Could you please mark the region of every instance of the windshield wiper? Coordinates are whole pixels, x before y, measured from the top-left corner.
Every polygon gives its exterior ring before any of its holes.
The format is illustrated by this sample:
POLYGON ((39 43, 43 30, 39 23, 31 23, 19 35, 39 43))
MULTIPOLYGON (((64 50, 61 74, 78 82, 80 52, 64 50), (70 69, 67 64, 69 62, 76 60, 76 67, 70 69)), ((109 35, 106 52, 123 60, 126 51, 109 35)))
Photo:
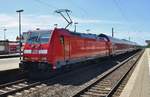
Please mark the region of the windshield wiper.
POLYGON ((38 36, 33 36, 35 37, 30 37, 28 40, 28 42, 35 43, 33 42, 37 42, 38 36))

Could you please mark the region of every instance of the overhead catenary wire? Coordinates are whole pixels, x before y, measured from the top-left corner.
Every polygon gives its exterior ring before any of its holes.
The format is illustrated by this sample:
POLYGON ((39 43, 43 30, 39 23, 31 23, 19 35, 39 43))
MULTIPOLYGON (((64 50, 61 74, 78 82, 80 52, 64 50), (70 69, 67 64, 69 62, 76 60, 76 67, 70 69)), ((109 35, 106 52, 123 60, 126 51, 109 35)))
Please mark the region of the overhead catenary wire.
POLYGON ((124 19, 124 20, 128 21, 128 19, 126 15, 124 13, 117 0, 113 0, 114 3, 119 11, 121 15, 124 19))
POLYGON ((33 0, 35 1, 48 7, 48 8, 59 9, 57 7, 48 3, 41 0, 33 0))
MULTIPOLYGON (((54 10, 59 9, 57 7, 51 4, 50 4, 47 2, 43 0, 33 0, 36 4, 37 2, 36 6, 40 9, 42 8, 43 9, 48 10, 48 13, 53 14, 54 14, 53 11, 54 10), (44 5, 45 8, 43 8, 44 5), (38 3, 38 7, 37 5, 38 3), (51 12, 51 10, 52 10, 52 11, 51 12)), ((49 24, 48 26, 50 26, 49 24)), ((57 26, 58 26, 58 25, 57 24, 57 26)))
MULTIPOLYGON (((129 20, 127 16, 125 14, 117 0, 113 0, 114 3, 121 15, 123 19, 127 22, 129 22, 129 20)), ((130 34, 128 31, 129 38, 130 37, 129 33, 130 34)), ((131 26, 131 28, 132 28, 132 27, 131 26)))
POLYGON ((75 0, 69 0, 69 2, 75 6, 76 6, 76 8, 80 9, 80 11, 84 12, 80 14, 84 14, 81 16, 86 15, 84 16, 88 15, 89 15, 89 14, 86 9, 82 7, 78 4, 76 2, 72 2, 75 0))
MULTIPOLYGON (((118 0, 113 0, 114 4, 116 5, 117 8, 117 7, 122 17, 124 18, 125 21, 128 23, 131 22, 131 20, 129 20, 129 18, 126 15, 122 9, 118 1, 118 0)), ((130 27, 132 30, 133 28, 141 28, 141 26, 144 26, 142 24, 138 24, 137 26, 136 25, 130 25, 130 27)), ((131 36, 129 35, 128 39, 129 38, 129 40, 131 40, 131 36)), ((131 32, 130 33, 128 32, 128 34, 131 34, 131 32)), ((136 29, 135 32, 137 32, 136 30, 138 30, 136 29)), ((139 31, 138 31, 139 32, 139 31)), ((132 37, 133 38, 133 37, 132 37)), ((132 40, 133 40, 133 39, 132 40)))

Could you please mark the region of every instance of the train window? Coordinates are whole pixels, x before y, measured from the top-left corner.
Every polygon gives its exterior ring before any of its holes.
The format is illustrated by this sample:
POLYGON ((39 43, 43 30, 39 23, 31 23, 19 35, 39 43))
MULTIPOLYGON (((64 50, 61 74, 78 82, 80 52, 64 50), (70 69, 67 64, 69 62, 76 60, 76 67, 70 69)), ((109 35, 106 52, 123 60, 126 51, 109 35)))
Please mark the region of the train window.
POLYGON ((64 35, 63 37, 61 34, 60 39, 61 44, 64 44, 64 35))
POLYGON ((44 32, 46 33, 42 32, 44 33, 40 34, 39 41, 42 43, 47 43, 48 42, 50 37, 50 33, 48 32, 44 32))
POLYGON ((48 42, 50 38, 51 32, 47 31, 40 31, 36 32, 30 32, 29 36, 27 40, 27 42, 32 44, 37 43, 48 43, 48 42))

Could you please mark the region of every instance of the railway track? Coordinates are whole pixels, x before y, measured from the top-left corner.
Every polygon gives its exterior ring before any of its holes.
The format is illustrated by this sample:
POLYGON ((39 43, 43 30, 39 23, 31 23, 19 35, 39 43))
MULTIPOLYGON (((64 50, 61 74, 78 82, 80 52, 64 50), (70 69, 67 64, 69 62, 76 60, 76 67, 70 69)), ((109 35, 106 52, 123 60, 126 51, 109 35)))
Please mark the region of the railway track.
MULTIPOLYGON (((30 81, 26 79, 21 79, 23 80, 20 80, 13 82, 1 85, 0 86, 0 97, 8 97, 6 96, 11 95, 15 96, 20 93, 21 94, 19 95, 23 95, 21 93, 24 93, 25 91, 29 93, 30 91, 31 93, 30 89, 34 89, 36 91, 38 87, 45 87, 46 85, 42 83, 46 83, 46 81, 40 81, 42 82, 36 81, 37 82, 33 81, 30 81)), ((121 67, 121 64, 125 63, 137 55, 133 55, 135 56, 132 56, 126 60, 120 63, 120 66, 118 65, 119 66, 115 68, 117 69, 117 68, 121 67)), ((109 83, 110 80, 106 81, 108 80, 105 80, 103 86, 106 87, 105 84, 109 83)), ((83 95, 81 94, 82 95, 77 95, 81 93, 79 93, 73 96, 76 97, 83 95)), ((52 87, 53 85, 54 84, 50 85, 52 87)), ((101 78, 103 79, 106 77, 101 78)), ((84 90, 83 94, 85 92, 84 90)), ((112 72, 114 71, 109 71, 112 72)), ((55 81, 57 80, 56 78, 55 81)), ((59 87, 61 87, 60 85, 59 87)), ((108 87, 107 89, 109 89, 108 87)))
POLYGON ((139 53, 132 56, 120 63, 116 66, 104 74, 102 74, 102 76, 94 82, 83 89, 71 97, 112 97, 112 96, 120 85, 121 85, 122 81, 125 79, 128 74, 132 69, 135 65, 140 57, 142 56, 143 52, 143 51, 139 53))
POLYGON ((7 97, 9 95, 16 94, 14 93, 20 92, 24 90, 29 89, 32 87, 34 87, 41 84, 41 82, 35 82, 29 81, 26 79, 22 79, 14 82, 7 83, 2 85, 0 85, 0 97, 7 97))

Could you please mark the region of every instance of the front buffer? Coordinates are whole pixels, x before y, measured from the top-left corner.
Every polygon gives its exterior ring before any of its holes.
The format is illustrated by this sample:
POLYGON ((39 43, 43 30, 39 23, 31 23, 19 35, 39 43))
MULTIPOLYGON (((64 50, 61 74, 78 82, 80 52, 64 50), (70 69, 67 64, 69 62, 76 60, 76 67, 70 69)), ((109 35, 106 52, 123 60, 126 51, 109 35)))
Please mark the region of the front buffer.
POLYGON ((24 71, 28 73, 28 77, 36 79, 35 78, 41 79, 42 77, 42 79, 45 78, 51 77, 57 73, 58 73, 59 70, 54 70, 52 69, 52 65, 47 62, 28 62, 22 61, 19 63, 19 67, 21 71, 24 71))

